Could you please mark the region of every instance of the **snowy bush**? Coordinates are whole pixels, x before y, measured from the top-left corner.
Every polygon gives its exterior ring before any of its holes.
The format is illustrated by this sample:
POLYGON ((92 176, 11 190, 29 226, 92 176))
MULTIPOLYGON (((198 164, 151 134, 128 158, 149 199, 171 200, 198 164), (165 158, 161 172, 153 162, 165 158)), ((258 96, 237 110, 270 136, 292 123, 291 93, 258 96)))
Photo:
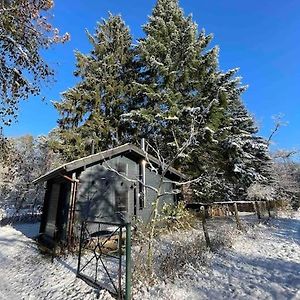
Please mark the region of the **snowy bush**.
POLYGON ((154 249, 154 264, 153 266, 154 272, 151 272, 147 267, 146 259, 147 251, 147 244, 141 245, 134 247, 132 254, 133 254, 133 284, 135 289, 144 284, 151 286, 155 285, 158 281, 162 280, 172 279, 179 275, 190 265, 196 268, 209 262, 207 249, 204 241, 199 231, 195 237, 193 231, 191 235, 187 232, 181 234, 177 233, 176 235, 172 234, 161 236, 159 239, 155 238, 154 249), (188 234, 190 238, 186 238, 188 234))
POLYGON ((247 194, 249 199, 254 200, 274 200, 276 192, 273 186, 264 185, 257 183, 253 183, 247 190, 247 194))
MULTIPOLYGON (((154 263, 153 268, 154 272, 150 272, 146 265, 147 247, 147 236, 144 235, 144 239, 140 239, 133 248, 133 284, 137 289, 144 284, 151 286, 155 285, 158 281, 165 280, 172 280, 177 277, 179 277, 189 269, 200 269, 204 266, 209 266, 211 259, 211 253, 207 247, 204 239, 204 235, 201 227, 182 230, 184 229, 179 229, 175 231, 170 231, 166 234, 157 235, 154 241, 154 263)), ((215 230, 210 232, 211 242, 211 247, 213 251, 217 251, 221 249, 231 247, 238 234, 236 229, 234 229, 230 226, 220 226, 215 230)))
POLYGON ((169 239, 172 234, 176 233, 180 235, 188 230, 193 231, 193 228, 196 224, 196 219, 194 215, 185 208, 185 202, 179 202, 178 205, 164 205, 160 215, 158 215, 155 222, 153 237, 151 237, 152 231, 153 228, 139 220, 136 220, 135 225, 135 233, 133 237, 133 243, 135 246, 133 253, 133 280, 135 285, 137 285, 141 277, 150 285, 156 283, 156 277, 153 271, 148 268, 146 260, 149 254, 149 244, 151 239, 153 246, 154 269, 159 269, 157 260, 164 256, 165 250, 162 250, 161 244, 165 244, 165 238, 169 239))
POLYGON ((194 214, 193 214, 185 208, 185 202, 181 201, 177 205, 167 204, 164 205, 162 210, 161 219, 160 221, 162 230, 166 228, 169 232, 192 228, 195 225, 196 221, 194 214))
MULTIPOLYGON (((159 237, 166 234, 174 232, 179 232, 183 230, 191 229, 196 226, 197 220, 194 214, 187 210, 184 202, 179 202, 178 205, 165 204, 160 215, 159 216, 156 221, 157 223, 155 230, 154 236, 159 237)), ((136 245, 141 245, 146 243, 148 239, 150 230, 149 225, 138 219, 135 222, 135 230, 134 234, 133 241, 136 245)))
POLYGON ((218 227, 216 231, 214 233, 211 238, 211 247, 213 251, 217 251, 218 250, 221 248, 227 248, 232 247, 233 244, 235 239, 236 238, 238 233, 237 230, 232 228, 228 226, 220 226, 222 227, 218 227))
POLYGON ((162 253, 159 266, 160 276, 164 279, 171 279, 177 276, 180 276, 191 264, 194 268, 198 268, 209 263, 209 258, 205 242, 201 234, 199 234, 189 241, 174 240, 170 247, 169 251, 162 253))

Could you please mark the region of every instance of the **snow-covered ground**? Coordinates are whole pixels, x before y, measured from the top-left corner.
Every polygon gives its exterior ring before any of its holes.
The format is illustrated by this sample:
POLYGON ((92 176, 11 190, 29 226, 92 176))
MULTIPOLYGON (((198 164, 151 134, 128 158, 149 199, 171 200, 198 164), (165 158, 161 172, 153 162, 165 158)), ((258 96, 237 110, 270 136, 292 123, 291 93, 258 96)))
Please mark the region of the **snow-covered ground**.
MULTIPOLYGON (((56 259, 51 264, 51 259, 39 253, 36 243, 19 231, 10 226, 0 227, 0 299, 13 300, 58 299, 96 299, 97 293, 84 282, 76 277, 76 259, 71 258, 61 259, 56 259)), ((108 292, 102 291, 100 294, 100 299, 107 300, 113 299, 108 292)), ((28 230, 28 226, 17 227, 30 235, 34 229, 32 225, 29 226, 31 230, 28 230)))
POLYGON ((209 266, 195 269, 191 265, 186 270, 179 278, 175 278, 172 282, 162 282, 155 286, 149 289, 145 288, 143 292, 138 293, 135 299, 162 299, 166 300, 177 299, 186 300, 213 299, 251 299, 255 300, 268 299, 291 299, 296 300, 300 299, 300 212, 289 217, 283 216, 279 218, 271 220, 268 225, 257 225, 253 229, 248 227, 246 233, 238 235, 231 249, 225 249, 211 255, 209 266))
MULTIPOLYGON (((223 250, 210 255, 210 263, 206 266, 196 269, 190 265, 181 276, 170 281, 160 282, 155 286, 135 293, 134 299, 192 299, 294 299, 300 299, 300 212, 291 216, 282 216, 273 220, 267 225, 258 225, 237 237, 232 248, 223 250)), ((96 299, 96 294, 94 290, 81 280, 76 278, 76 258, 68 258, 56 259, 52 265, 50 259, 40 254, 34 241, 27 237, 21 232, 10 226, 0 227, 0 299, 11 300, 57 299, 96 299)), ((102 291, 99 299, 108 300, 114 299, 107 292, 102 291)))

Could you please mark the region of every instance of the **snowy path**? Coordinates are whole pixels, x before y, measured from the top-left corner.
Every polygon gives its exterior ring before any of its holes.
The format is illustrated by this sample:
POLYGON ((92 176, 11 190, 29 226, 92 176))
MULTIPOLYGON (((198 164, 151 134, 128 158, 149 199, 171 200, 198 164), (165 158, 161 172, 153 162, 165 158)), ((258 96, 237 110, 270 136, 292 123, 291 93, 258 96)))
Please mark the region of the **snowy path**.
MULTIPOLYGON (((14 300, 59 299, 96 299, 96 295, 93 289, 88 286, 81 280, 75 277, 76 260, 61 260, 55 259, 54 264, 51 263, 50 258, 46 258, 39 253, 33 240, 29 239, 20 232, 9 226, 0 227, 0 300, 14 300)), ((103 292, 99 298, 110 300, 112 299, 107 292, 103 292)))
MULTIPOLYGON (((270 225, 259 225, 238 237, 231 249, 222 251, 212 256, 212 262, 209 268, 202 267, 202 270, 195 270, 191 267, 181 278, 177 278, 173 283, 163 283, 151 289, 143 294, 143 299, 178 299, 185 300, 211 299, 215 300, 222 299, 252 299, 250 300, 273 299, 279 300, 283 299, 300 300, 300 212, 293 219, 287 218, 280 218, 272 220, 270 225)), ((142 298, 140 294, 136 299, 142 298)))

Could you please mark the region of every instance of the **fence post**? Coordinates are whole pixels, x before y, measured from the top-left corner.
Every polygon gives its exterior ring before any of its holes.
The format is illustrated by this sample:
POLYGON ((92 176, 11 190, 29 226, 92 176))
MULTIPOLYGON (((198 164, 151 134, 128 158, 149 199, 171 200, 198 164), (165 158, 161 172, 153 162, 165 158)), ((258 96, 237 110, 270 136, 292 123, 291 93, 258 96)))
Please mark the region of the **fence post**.
POLYGON ((131 223, 126 223, 126 280, 125 284, 126 288, 125 295, 125 300, 130 300, 131 298, 131 223))
POLYGON ((121 282, 122 276, 122 231, 123 225, 119 226, 119 230, 118 245, 119 262, 118 277, 118 297, 119 299, 123 299, 122 284, 122 280, 121 282))
POLYGON ((237 203, 235 201, 233 205, 234 207, 235 217, 237 225, 238 230, 242 230, 242 227, 238 211, 237 203))
POLYGON ((257 215, 259 220, 261 219, 261 215, 260 208, 258 201, 253 202, 255 203, 255 207, 257 215))
POLYGON ((267 200, 266 204, 268 212, 269 219, 270 218, 272 217, 271 212, 271 207, 270 202, 271 201, 267 200))
POLYGON ((202 214, 201 213, 202 217, 202 223, 204 234, 205 239, 207 247, 210 249, 211 249, 211 245, 209 236, 206 224, 206 210, 204 206, 201 206, 202 214))

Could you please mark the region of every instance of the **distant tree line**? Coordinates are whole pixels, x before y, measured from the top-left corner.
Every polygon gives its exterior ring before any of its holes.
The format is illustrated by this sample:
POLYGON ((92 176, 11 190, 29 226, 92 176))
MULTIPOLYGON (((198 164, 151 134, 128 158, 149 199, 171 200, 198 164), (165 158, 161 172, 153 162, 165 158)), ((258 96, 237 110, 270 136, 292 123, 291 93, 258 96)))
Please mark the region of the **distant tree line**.
POLYGON ((58 154, 53 152, 49 147, 48 141, 48 137, 42 136, 35 138, 30 135, 23 136, 18 138, 5 138, 0 135, 2 142, 0 161, 0 210, 9 210, 13 213, 26 207, 35 210, 42 204, 44 193, 44 185, 38 185, 36 186, 32 185, 32 181, 52 168, 58 166, 61 162, 58 154))

